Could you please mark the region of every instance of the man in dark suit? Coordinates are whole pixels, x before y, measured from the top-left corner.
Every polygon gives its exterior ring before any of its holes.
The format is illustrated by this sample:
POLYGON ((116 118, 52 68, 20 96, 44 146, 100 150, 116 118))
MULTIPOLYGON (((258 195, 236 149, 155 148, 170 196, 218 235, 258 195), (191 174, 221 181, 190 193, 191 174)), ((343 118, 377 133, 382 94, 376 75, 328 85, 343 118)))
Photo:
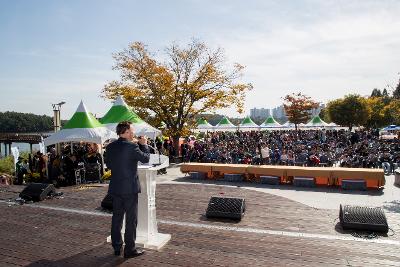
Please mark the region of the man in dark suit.
POLYGON ((141 191, 137 171, 138 161, 145 163, 149 162, 150 155, 147 145, 147 139, 141 136, 138 140, 134 138, 134 128, 130 122, 120 122, 115 129, 120 138, 107 146, 105 160, 108 168, 111 169, 111 176, 108 193, 113 197, 113 212, 111 230, 111 237, 115 255, 119 256, 123 244, 122 240, 121 231, 124 214, 126 218, 126 225, 124 239, 125 243, 124 254, 125 259, 138 256, 144 253, 145 251, 135 248, 136 231, 137 223, 138 201, 138 195, 141 191))

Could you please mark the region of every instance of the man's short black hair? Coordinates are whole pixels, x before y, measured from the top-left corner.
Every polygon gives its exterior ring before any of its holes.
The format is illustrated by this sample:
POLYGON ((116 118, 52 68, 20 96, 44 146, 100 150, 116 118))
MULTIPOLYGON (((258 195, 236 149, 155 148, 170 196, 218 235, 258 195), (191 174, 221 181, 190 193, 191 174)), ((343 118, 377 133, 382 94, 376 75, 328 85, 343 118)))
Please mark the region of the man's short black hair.
POLYGON ((117 125, 116 130, 117 135, 120 135, 125 133, 130 127, 130 126, 132 123, 128 121, 124 121, 122 122, 121 122, 117 125))

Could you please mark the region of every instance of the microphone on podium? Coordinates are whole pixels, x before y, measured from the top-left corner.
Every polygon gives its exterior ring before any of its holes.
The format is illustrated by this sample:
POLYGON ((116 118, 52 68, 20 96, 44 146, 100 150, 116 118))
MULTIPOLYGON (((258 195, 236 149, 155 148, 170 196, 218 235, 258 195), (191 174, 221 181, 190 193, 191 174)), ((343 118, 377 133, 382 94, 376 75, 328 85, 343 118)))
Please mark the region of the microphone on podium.
POLYGON ((158 163, 153 163, 153 166, 157 166, 161 165, 161 160, 160 151, 155 147, 148 145, 149 147, 153 148, 154 152, 158 151, 157 152, 158 156, 158 163))
MULTIPOLYGON (((155 153, 152 155, 158 154, 158 162, 154 163, 150 163, 153 167, 158 166, 162 164, 161 161, 161 155, 159 149, 155 147, 148 144, 145 144, 149 147, 153 149, 155 153)), ((141 139, 142 137, 143 136, 139 136, 138 139, 141 139)))

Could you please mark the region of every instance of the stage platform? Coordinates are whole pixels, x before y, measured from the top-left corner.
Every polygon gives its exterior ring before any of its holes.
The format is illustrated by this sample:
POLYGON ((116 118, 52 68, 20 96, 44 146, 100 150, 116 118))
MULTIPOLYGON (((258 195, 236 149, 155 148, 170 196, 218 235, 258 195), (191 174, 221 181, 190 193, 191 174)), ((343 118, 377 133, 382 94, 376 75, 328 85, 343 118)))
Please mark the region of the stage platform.
POLYGON ((72 187, 61 189, 64 194, 61 198, 42 201, 36 204, 17 205, 6 200, 16 198, 24 186, 0 186, 0 266, 400 266, 400 227, 398 219, 387 213, 389 226, 395 231, 371 240, 352 237, 351 232, 343 232, 338 224, 338 210, 315 209, 285 198, 261 192, 232 187, 200 184, 158 184, 156 201, 159 232, 172 234, 172 240, 160 251, 147 250, 145 255, 138 258, 126 260, 121 257, 114 257, 110 244, 104 242, 109 233, 111 214, 100 211, 100 203, 107 190, 106 186, 94 186, 72 187), (240 197, 245 198, 247 207, 245 217, 239 222, 224 220, 209 220, 204 215, 210 197, 216 195, 240 197))

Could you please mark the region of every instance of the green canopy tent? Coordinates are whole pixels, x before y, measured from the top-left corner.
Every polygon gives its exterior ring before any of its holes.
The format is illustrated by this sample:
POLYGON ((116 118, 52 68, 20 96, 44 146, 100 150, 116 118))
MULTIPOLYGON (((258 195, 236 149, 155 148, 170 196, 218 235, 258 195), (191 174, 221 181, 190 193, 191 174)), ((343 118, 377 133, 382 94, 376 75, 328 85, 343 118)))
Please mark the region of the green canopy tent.
POLYGON ((232 124, 227 117, 223 117, 220 121, 214 128, 217 131, 233 131, 237 130, 238 127, 232 124))
POLYGON ((305 126, 305 127, 310 128, 323 128, 329 126, 326 122, 324 122, 318 115, 316 116, 309 121, 305 126))
POLYGON ((68 142, 87 142, 101 144, 105 141, 117 137, 115 132, 109 130, 96 119, 88 110, 82 100, 75 113, 67 123, 60 131, 56 132, 45 139, 44 140, 44 144, 47 146, 59 143, 68 142))
POLYGON ((270 116, 259 126, 263 129, 269 129, 278 128, 282 128, 283 126, 276 121, 272 116, 270 116))
POLYGON ((124 121, 128 121, 132 122, 135 130, 135 134, 139 136, 142 135, 146 135, 152 138, 157 136, 161 134, 161 131, 153 127, 141 119, 125 102, 122 96, 118 96, 115 101, 113 105, 107 113, 99 121, 106 126, 106 127, 114 132, 118 123, 124 121))
POLYGON ((247 117, 243 119, 239 126, 239 130, 255 130, 259 129, 259 127, 248 115, 247 117))
POLYGON ((196 130, 201 132, 204 131, 211 131, 213 130, 213 126, 209 123, 208 122, 205 118, 199 118, 197 122, 197 126, 196 130))

